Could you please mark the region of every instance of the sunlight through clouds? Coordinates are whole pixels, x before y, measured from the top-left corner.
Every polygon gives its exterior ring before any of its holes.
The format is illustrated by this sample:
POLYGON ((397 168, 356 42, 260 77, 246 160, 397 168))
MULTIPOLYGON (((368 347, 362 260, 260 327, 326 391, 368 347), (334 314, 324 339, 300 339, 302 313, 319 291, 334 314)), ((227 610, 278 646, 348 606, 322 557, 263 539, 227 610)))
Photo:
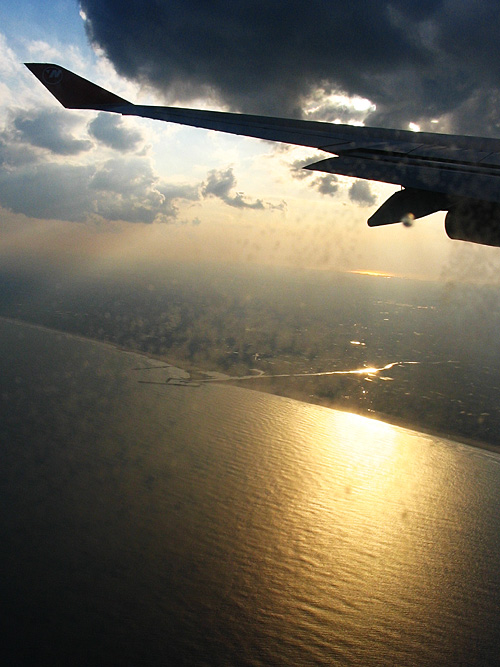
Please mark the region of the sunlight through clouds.
POLYGON ((368 114, 373 113, 376 109, 376 105, 366 98, 337 93, 329 93, 320 87, 309 97, 304 100, 303 105, 303 113, 305 118, 309 120, 313 120, 356 125, 364 125, 364 121, 368 114))
MULTIPOLYGON (((167 104, 181 100, 195 107, 257 112, 261 103, 269 111, 274 104, 280 115, 360 125, 385 116, 395 83, 391 77, 384 79, 376 58, 363 63, 340 60, 329 78, 309 55, 275 87, 273 77, 283 74, 277 61, 277 71, 259 73, 260 79, 233 78, 234 62, 226 63, 224 69, 194 77, 188 56, 184 60, 186 85, 177 85, 178 63, 169 68, 168 54, 155 55, 154 50, 163 46, 155 41, 149 52, 136 32, 127 43, 127 52, 152 68, 135 73, 114 49, 125 45, 100 32, 117 7, 109 0, 99 5, 87 0, 64 15, 56 40, 52 32, 58 21, 52 16, 46 26, 28 24, 22 43, 11 31, 0 36, 0 92, 3 101, 0 112, 0 206, 24 215, 35 215, 37 199, 46 201, 39 209, 43 217, 103 225, 105 218, 142 225, 162 222, 180 226, 176 243, 185 232, 184 254, 191 242, 193 258, 202 251, 215 257, 225 255, 225 245, 229 243, 239 261, 288 263, 298 266, 382 269, 399 274, 406 268, 411 275, 437 275, 451 248, 442 228, 442 214, 407 227, 368 230, 365 223, 372 206, 395 191, 395 186, 302 170, 303 165, 322 159, 326 154, 266 142, 166 124, 146 119, 126 118, 62 109, 20 64, 28 59, 55 60, 134 103, 167 104), (89 30, 90 43, 84 43, 85 27, 89 30), (365 75, 373 62, 374 76, 365 75), (111 14, 102 13, 98 7, 107 7, 111 14), (212 233, 214 242, 206 242, 212 233)), ((453 105, 445 110, 429 107, 429 120, 396 105, 393 118, 404 118, 400 125, 414 129, 454 122, 453 105)), ((162 22, 176 2, 158 13, 158 28, 170 36, 170 27, 162 22)), ((390 24, 396 46, 407 39, 398 25, 390 24)), ((374 6, 365 19, 380 27, 380 11, 374 6)), ((183 45, 199 64, 197 42, 183 45)), ((264 48, 273 52, 280 45, 281 32, 264 48)), ((190 1, 182 9, 190 31, 190 1)), ((255 29, 267 30, 257 16, 255 29)), ((219 56, 219 43, 207 62, 219 56)), ((240 21, 240 5, 233 18, 240 21)), ((327 44, 336 49, 330 34, 327 44)), ((310 41, 309 47, 317 50, 318 44, 310 41)), ((119 13, 116 25, 126 18, 119 13)), ((211 17, 205 28, 213 29, 211 17)))

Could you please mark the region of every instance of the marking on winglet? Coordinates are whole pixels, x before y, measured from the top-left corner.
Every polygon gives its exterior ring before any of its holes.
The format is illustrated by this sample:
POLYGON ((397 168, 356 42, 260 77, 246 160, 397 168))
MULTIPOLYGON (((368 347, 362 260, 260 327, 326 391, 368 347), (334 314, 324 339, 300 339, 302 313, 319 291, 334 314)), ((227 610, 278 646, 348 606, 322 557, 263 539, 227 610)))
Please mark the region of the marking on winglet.
POLYGON ((43 80, 45 84, 51 85, 55 85, 60 84, 63 78, 63 72, 60 68, 49 66, 44 69, 42 75, 43 80))

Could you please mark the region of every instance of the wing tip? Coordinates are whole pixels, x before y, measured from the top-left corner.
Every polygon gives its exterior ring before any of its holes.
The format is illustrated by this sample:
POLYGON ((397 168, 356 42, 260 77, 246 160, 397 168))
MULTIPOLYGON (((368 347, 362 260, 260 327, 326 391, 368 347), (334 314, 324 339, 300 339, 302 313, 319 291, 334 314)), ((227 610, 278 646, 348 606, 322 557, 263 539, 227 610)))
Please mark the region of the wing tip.
POLYGON ((51 63, 23 63, 33 74, 65 108, 74 109, 99 109, 119 105, 130 105, 131 103, 109 91, 79 76, 59 65, 51 63))

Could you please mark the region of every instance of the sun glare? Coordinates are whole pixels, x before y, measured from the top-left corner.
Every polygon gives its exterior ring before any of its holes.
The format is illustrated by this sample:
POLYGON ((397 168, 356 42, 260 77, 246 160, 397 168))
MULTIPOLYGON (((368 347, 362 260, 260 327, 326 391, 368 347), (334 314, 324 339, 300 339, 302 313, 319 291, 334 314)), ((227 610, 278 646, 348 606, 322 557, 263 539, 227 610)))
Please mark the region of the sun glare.
POLYGON ((385 272, 376 271, 368 270, 352 270, 348 273, 377 277, 391 278, 396 277, 396 275, 391 273, 385 272))

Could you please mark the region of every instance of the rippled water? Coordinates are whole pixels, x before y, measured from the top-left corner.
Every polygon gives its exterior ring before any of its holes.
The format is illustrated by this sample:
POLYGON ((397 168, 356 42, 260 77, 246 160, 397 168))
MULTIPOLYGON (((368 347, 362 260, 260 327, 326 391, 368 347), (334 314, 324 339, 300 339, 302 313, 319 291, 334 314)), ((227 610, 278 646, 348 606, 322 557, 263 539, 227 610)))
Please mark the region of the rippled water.
POLYGON ((221 384, 187 386, 144 384, 141 379, 161 381, 163 370, 132 370, 151 365, 146 358, 36 328, 0 322, 1 443, 0 498, 2 505, 0 558, 5 654, 16 663, 54 664, 57 658, 67 664, 316 665, 495 664, 500 654, 497 626, 500 620, 500 520, 499 515, 500 457, 491 453, 353 415, 221 384))

